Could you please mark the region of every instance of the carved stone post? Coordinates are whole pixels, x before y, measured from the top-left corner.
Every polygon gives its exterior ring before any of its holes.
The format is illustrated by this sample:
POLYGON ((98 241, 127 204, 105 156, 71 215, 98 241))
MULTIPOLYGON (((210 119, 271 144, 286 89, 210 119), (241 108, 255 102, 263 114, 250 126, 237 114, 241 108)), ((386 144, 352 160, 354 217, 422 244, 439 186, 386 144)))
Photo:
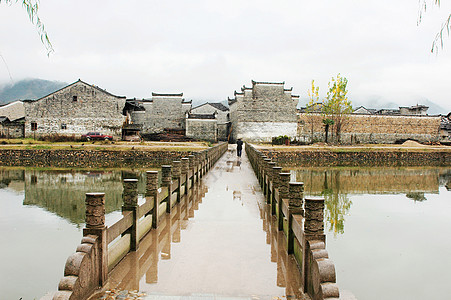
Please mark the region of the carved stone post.
POLYGON ((270 183, 271 181, 272 185, 272 186, 274 190, 274 178, 272 168, 274 168, 276 166, 276 162, 272 161, 271 160, 268 164, 268 187, 271 187, 270 183))
POLYGON ((193 155, 188 155, 189 161, 189 173, 188 178, 192 179, 191 180, 190 189, 194 185, 195 179, 195 173, 194 169, 195 165, 195 156, 193 155))
POLYGON ((147 178, 146 183, 146 196, 148 197, 152 197, 154 202, 153 204, 152 217, 152 226, 153 228, 157 228, 158 224, 159 214, 158 212, 159 208, 159 203, 160 203, 158 195, 158 171, 147 171, 146 174, 147 178))
POLYGON ((303 202, 304 182, 290 182, 289 185, 289 208, 293 214, 300 214, 304 217, 303 202))
POLYGON ((206 149, 202 152, 203 154, 202 159, 203 171, 203 175, 205 175, 207 171, 207 164, 208 154, 208 150, 206 149))
POLYGON ((184 194, 188 195, 189 179, 188 175, 189 173, 189 158, 183 158, 181 159, 182 163, 182 166, 181 171, 183 179, 181 179, 185 181, 184 186, 185 184, 185 187, 184 194))
POLYGON ((288 215, 289 213, 288 220, 288 227, 287 246, 287 250, 288 254, 294 253, 294 234, 292 229, 293 223, 293 215, 304 215, 303 207, 303 198, 304 184, 301 182, 289 182, 289 198, 288 215))
POLYGON ((163 187, 167 187, 168 191, 168 195, 166 203, 167 203, 166 208, 166 213, 170 213, 172 206, 172 166, 170 165, 163 165, 162 168, 162 185, 163 187))
POLYGON ((131 236, 131 241, 130 250, 135 251, 139 248, 138 225, 138 206, 137 199, 138 193, 137 189, 138 179, 124 179, 123 184, 123 202, 122 211, 124 212, 129 211, 133 214, 133 218, 132 225, 128 231, 131 236))
POLYGON ((172 173, 172 179, 176 181, 175 183, 173 181, 173 184, 176 184, 178 185, 177 192, 177 202, 180 202, 181 198, 181 161, 173 161, 172 166, 173 166, 172 173))
POLYGON ((323 197, 305 197, 305 218, 304 229, 306 237, 307 236, 323 238, 324 234, 324 213, 325 201, 323 197))
POLYGON ((189 167, 190 171, 193 171, 195 166, 195 157, 192 153, 191 155, 188 155, 189 161, 189 167))
MULTIPOLYGON (((282 208, 283 200, 281 199, 288 199, 289 197, 289 185, 291 174, 289 173, 279 173, 279 200, 277 204, 278 206, 278 227, 279 231, 283 230, 283 223, 284 217, 282 208)), ((287 217, 288 219, 288 216, 284 216, 287 217)))
POLYGON ((85 198, 86 210, 85 220, 86 222, 86 228, 83 229, 83 236, 94 235, 98 236, 99 246, 98 266, 99 266, 98 273, 99 271, 99 285, 102 286, 105 284, 108 277, 108 261, 107 228, 105 225, 105 193, 87 193, 85 198))
POLYGON ((94 229, 105 228, 105 193, 87 193, 85 201, 86 207, 86 229, 94 229))
POLYGON ((266 156, 262 154, 261 156, 257 157, 257 166, 259 177, 260 182, 264 193, 266 193, 266 189, 265 191, 266 186, 263 180, 264 178, 264 168, 265 164, 264 160, 267 158, 266 156))
POLYGON ((311 273, 312 267, 310 264, 310 259, 309 255, 310 251, 310 241, 321 241, 325 243, 324 226, 323 220, 324 216, 324 197, 305 197, 305 211, 304 230, 303 253, 303 258, 302 267, 303 273, 302 275, 303 279, 304 291, 306 292, 309 287, 309 282, 311 282, 311 273))
POLYGON ((282 171, 282 167, 277 167, 273 166, 271 170, 270 176, 272 183, 272 190, 270 190, 271 197, 270 199, 271 207, 271 211, 274 216, 276 213, 276 208, 277 202, 275 196, 275 190, 279 188, 280 174, 282 171))
POLYGON ((269 183, 269 172, 270 168, 269 164, 271 161, 271 159, 267 158, 266 157, 263 161, 263 182, 263 186, 264 190, 266 193, 267 196, 269 194, 267 194, 269 183))

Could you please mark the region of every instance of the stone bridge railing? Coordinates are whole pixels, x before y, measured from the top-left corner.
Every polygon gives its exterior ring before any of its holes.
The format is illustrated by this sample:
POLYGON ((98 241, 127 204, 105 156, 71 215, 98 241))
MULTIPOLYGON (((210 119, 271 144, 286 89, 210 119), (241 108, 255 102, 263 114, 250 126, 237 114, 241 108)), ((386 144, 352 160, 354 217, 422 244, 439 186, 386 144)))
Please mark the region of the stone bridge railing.
POLYGON ((339 299, 339 290, 336 280, 335 266, 329 258, 325 246, 324 221, 324 198, 314 197, 303 197, 304 185, 299 182, 290 182, 290 173, 282 172, 282 168, 251 145, 247 143, 245 149, 252 166, 258 178, 267 201, 271 208, 271 213, 276 216, 278 229, 284 232, 287 240, 287 253, 293 255, 300 269, 301 275, 301 283, 304 294, 308 294, 313 300, 334 299, 339 299))
POLYGON ((179 161, 174 161, 172 165, 163 165, 161 172, 161 186, 159 182, 159 171, 147 171, 146 200, 143 204, 138 205, 137 179, 125 179, 123 183, 124 188, 122 209, 123 215, 121 219, 109 227, 105 226, 105 202, 104 193, 86 193, 86 226, 83 230, 83 238, 75 253, 68 258, 64 269, 64 276, 59 283, 58 290, 52 299, 57 300, 73 300, 86 299, 97 289, 103 286, 107 281, 109 272, 131 251, 136 251, 139 247, 139 243, 148 232, 159 225, 159 220, 162 215, 171 211, 174 205, 180 202, 181 197, 188 195, 195 185, 201 178, 228 149, 227 143, 221 143, 216 146, 183 158, 179 161))

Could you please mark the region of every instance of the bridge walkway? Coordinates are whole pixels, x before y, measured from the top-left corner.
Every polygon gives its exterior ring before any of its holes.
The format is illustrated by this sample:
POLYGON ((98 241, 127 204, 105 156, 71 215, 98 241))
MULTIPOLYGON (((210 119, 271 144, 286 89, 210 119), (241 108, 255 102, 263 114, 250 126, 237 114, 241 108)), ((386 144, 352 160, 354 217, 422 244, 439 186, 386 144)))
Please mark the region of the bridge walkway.
POLYGON ((199 183, 197 194, 184 200, 163 220, 164 224, 148 234, 140 245, 139 251, 129 254, 115 269, 110 275, 106 288, 109 292, 97 295, 96 299, 114 299, 113 294, 118 299, 128 299, 165 300, 200 300, 215 299, 219 300, 246 299, 252 300, 295 299, 306 299, 300 291, 300 276, 295 261, 286 254, 285 239, 282 233, 277 231, 277 226, 266 204, 257 179, 244 152, 241 158, 236 157, 234 145, 229 145, 229 149, 199 183), (132 290, 139 291, 133 294, 132 290))

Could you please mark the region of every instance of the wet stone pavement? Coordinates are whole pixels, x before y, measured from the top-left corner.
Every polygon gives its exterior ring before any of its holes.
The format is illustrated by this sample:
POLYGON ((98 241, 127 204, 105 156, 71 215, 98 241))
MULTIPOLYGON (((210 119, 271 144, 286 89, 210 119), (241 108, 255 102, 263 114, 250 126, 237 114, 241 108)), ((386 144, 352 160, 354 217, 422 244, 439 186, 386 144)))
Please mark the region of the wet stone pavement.
POLYGON ((306 299, 299 291, 300 285, 299 271, 293 259, 286 255, 285 240, 282 233, 278 232, 276 225, 264 201, 264 197, 248 160, 243 150, 243 157, 237 159, 233 144, 229 149, 198 185, 188 197, 184 197, 179 205, 175 206, 171 213, 165 216, 156 230, 152 230, 140 243, 138 251, 130 253, 111 273, 104 292, 97 295, 91 299, 151 299, 198 300, 215 299, 222 300, 241 299, 258 300, 287 299, 306 299))

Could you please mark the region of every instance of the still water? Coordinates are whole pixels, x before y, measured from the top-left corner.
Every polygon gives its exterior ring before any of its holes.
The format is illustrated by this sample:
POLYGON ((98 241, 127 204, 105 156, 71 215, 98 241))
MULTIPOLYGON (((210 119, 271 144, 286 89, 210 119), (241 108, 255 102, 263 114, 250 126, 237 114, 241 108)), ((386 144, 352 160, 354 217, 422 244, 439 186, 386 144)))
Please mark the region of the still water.
MULTIPOLYGON (((448 295, 445 288, 450 281, 451 225, 451 193, 445 186, 451 187, 451 168, 337 168, 333 169, 315 169, 291 170, 293 180, 305 182, 305 195, 323 195, 326 199, 326 219, 327 247, 330 257, 335 263, 338 283, 341 289, 350 290, 359 299, 445 299, 448 295)), ((122 179, 135 177, 139 179, 140 202, 145 188, 145 176, 143 171, 121 170, 95 171, 11 169, 0 168, 0 225, 3 241, 0 250, 0 283, 1 299, 38 299, 57 288, 67 257, 74 252, 81 239, 84 216, 84 193, 93 191, 106 193, 107 225, 120 217, 122 179)), ((152 246, 152 238, 167 239, 168 243, 160 243, 159 255, 162 267, 171 260, 174 267, 190 261, 185 259, 188 254, 183 248, 190 245, 190 235, 196 234, 196 225, 211 221, 205 213, 209 208, 218 209, 213 205, 217 192, 211 191, 212 200, 199 198, 197 203, 187 203, 174 212, 178 216, 169 216, 160 230, 170 230, 167 234, 154 232, 157 237, 145 237, 152 246), (172 242, 181 240, 180 231, 184 232, 182 242, 168 250, 172 242), (186 208, 186 219, 180 218, 182 207, 186 208), (178 233, 170 229, 176 227, 180 228, 178 233)), ((257 238, 262 240, 263 249, 255 249, 270 254, 269 262, 277 263, 277 269, 290 269, 289 258, 280 256, 278 249, 284 240, 271 226, 271 218, 257 196, 254 204, 240 202, 240 192, 235 193, 232 189, 228 192, 234 201, 229 208, 238 211, 247 206, 246 218, 257 218, 251 222, 261 232, 257 238)), ((160 277, 160 289, 164 291, 164 269, 159 271, 152 268, 143 280, 152 281, 160 277)), ((273 280, 279 286, 287 286, 287 273, 277 271, 273 280)), ((199 249, 206 250, 211 246, 207 243, 199 249)), ((192 253, 190 257, 199 258, 199 253, 192 253)), ((204 255, 215 255, 206 251, 204 255)))
POLYGON ((449 293, 446 288, 451 280, 451 216, 451 168, 343 168, 341 169, 318 169, 292 170, 292 179, 305 182, 305 194, 324 196, 326 201, 325 221, 325 229, 327 236, 326 247, 336 267, 337 281, 341 289, 350 290, 359 299, 449 299, 449 293))

